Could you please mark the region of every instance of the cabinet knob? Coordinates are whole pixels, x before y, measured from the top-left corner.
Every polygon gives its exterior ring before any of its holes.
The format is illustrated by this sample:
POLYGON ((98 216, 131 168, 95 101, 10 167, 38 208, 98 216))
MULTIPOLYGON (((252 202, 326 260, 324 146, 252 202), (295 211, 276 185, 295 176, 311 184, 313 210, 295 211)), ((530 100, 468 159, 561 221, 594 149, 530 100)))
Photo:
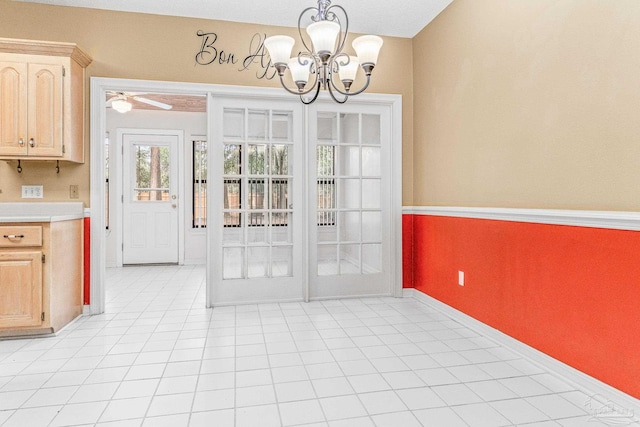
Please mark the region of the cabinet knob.
POLYGON ((18 142, 18 143, 21 147, 24 146, 24 141, 21 137, 18 142))
POLYGON ((34 146, 35 148, 35 140, 32 138, 30 138, 29 142, 29 146, 33 148, 34 146))

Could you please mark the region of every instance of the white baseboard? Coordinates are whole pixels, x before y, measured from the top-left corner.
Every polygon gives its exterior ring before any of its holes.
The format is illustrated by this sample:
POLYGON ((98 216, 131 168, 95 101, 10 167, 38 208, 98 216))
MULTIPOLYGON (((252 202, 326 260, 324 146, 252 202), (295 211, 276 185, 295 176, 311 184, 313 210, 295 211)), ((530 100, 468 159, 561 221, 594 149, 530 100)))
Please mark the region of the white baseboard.
POLYGON ((604 404, 616 409, 618 412, 630 414, 635 417, 635 422, 640 422, 640 400, 621 391, 533 348, 466 314, 444 303, 413 288, 404 288, 402 296, 413 298, 443 313, 456 321, 531 361, 547 371, 562 377, 578 389, 593 397, 597 396, 605 399, 604 404))

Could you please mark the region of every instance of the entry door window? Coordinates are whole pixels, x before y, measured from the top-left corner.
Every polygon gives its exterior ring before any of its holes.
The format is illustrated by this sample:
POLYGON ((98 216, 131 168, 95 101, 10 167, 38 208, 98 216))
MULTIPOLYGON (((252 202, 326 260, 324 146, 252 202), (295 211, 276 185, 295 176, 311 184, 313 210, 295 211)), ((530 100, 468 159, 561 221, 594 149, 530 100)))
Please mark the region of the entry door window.
POLYGON ((139 145, 134 145, 135 154, 135 185, 133 193, 134 201, 169 201, 170 185, 170 155, 168 146, 148 145, 139 145))
POLYGON ((293 206, 291 198, 293 181, 293 128, 291 111, 240 109, 224 109, 223 131, 224 137, 223 215, 223 279, 293 277, 293 206))

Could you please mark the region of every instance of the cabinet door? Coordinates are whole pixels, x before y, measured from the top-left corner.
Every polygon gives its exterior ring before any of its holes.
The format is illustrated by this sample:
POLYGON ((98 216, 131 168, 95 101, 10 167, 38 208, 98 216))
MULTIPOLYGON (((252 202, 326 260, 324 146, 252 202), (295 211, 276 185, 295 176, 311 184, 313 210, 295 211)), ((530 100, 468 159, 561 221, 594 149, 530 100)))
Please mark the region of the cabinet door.
POLYGON ((0 252, 0 328, 10 327, 37 326, 41 324, 42 302, 42 251, 19 252, 0 252))
POLYGON ((63 73, 61 65, 41 64, 28 64, 28 71, 29 75, 28 84, 28 156, 62 156, 63 134, 63 73))
POLYGON ((27 155, 27 65, 25 63, 11 62, 0 62, 0 154, 14 156, 27 155))

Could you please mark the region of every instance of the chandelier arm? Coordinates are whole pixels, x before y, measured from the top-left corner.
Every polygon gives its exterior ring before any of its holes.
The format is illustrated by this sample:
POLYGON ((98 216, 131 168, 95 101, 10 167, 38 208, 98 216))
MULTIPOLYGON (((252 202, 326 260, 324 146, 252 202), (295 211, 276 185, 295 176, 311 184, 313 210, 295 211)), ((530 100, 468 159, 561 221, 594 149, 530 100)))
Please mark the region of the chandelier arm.
MULTIPOLYGON (((336 88, 332 81, 328 86, 328 90, 331 97, 334 101, 340 104, 344 104, 348 99, 350 95, 350 94, 346 93, 342 93, 339 89, 338 91, 340 94, 345 95, 344 99, 342 100, 337 99, 332 88, 332 87, 336 88)), ((331 78, 328 80, 332 80, 331 78)))
POLYGON ((297 90, 293 90, 286 86, 283 76, 279 76, 282 87, 288 92, 294 95, 301 95, 299 96, 305 95, 309 93, 314 90, 314 86, 311 86, 311 88, 305 91, 301 92, 297 90))
POLYGON ((307 101, 306 102, 302 96, 300 96, 300 98, 301 102, 306 105, 313 104, 311 103, 315 102, 319 95, 321 87, 321 82, 318 81, 317 84, 316 88, 316 92, 311 100, 307 101))
POLYGON ((303 35, 302 30, 301 23, 304 16, 307 12, 311 11, 315 11, 319 14, 319 9, 315 7, 309 7, 305 9, 304 9, 299 16, 298 21, 298 31, 303 45, 307 51, 308 52, 313 52, 313 50, 308 46, 306 41, 303 35))
MULTIPOLYGON (((338 5, 333 5, 326 9, 328 13, 332 9, 336 8, 342 11, 343 16, 344 14, 345 23, 344 32, 341 31, 340 37, 337 50, 336 50, 335 54, 340 54, 342 51, 346 42, 348 36, 349 26, 349 22, 348 15, 346 11, 342 6, 338 5)), ((334 16, 334 20, 337 20, 339 25, 342 31, 342 24, 339 18, 335 13, 331 12, 334 16)))
POLYGON ((369 74, 366 77, 366 81, 363 86, 363 87, 358 90, 354 92, 349 91, 349 92, 342 91, 334 82, 332 77, 330 80, 329 88, 334 90, 342 95, 349 96, 357 95, 365 91, 368 87, 370 83, 371 78, 369 74))

